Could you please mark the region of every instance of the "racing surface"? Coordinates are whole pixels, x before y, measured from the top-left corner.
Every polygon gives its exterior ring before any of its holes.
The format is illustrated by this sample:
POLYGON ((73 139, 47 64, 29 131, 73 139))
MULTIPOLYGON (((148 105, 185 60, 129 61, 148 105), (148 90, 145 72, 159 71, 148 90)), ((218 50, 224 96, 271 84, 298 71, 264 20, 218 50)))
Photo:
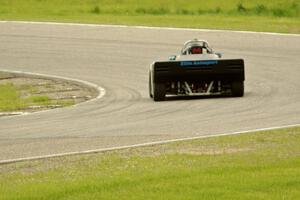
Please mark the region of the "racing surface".
POLYGON ((48 24, 32 24, 8 22, 0 22, 0 69, 48 74, 83 80, 99 85, 106 89, 106 94, 103 98, 78 106, 21 116, 5 118, 0 118, 0 160, 20 158, 128 145, 148 142, 215 134, 219 134, 277 126, 300 124, 300 37, 283 35, 191 30, 154 29, 127 27, 91 26, 48 24), (241 98, 183 98, 160 102, 153 102, 148 96, 148 69, 151 62, 158 59, 164 59, 173 54, 178 54, 184 41, 194 38, 206 39, 216 52, 221 52, 224 58, 243 58, 245 62, 246 75, 245 88, 245 96, 241 98))

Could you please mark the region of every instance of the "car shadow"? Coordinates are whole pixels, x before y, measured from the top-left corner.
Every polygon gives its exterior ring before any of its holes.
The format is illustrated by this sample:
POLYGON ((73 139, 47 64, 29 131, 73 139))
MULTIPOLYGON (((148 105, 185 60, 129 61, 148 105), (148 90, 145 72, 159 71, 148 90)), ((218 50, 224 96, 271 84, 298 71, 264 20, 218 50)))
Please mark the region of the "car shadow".
POLYGON ((209 99, 214 99, 229 98, 233 98, 233 97, 226 95, 228 96, 224 95, 219 95, 217 96, 169 96, 165 98, 165 101, 171 101, 190 100, 194 100, 209 99))

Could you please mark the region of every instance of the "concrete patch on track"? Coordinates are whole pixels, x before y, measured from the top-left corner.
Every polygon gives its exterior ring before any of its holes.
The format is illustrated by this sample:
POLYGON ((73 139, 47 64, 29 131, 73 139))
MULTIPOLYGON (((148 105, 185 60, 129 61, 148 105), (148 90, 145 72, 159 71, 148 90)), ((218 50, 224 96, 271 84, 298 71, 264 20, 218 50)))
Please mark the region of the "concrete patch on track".
POLYGON ((21 99, 28 99, 34 97, 38 100, 42 98, 47 98, 47 103, 34 101, 25 106, 19 108, 14 110, 8 110, 0 111, 0 117, 14 116, 19 115, 23 115, 31 113, 43 111, 70 106, 78 105, 78 104, 89 101, 103 95, 104 89, 100 90, 99 87, 92 84, 88 84, 81 81, 38 74, 20 72, 16 72, 0 71, 0 84, 12 84, 17 88, 21 99))

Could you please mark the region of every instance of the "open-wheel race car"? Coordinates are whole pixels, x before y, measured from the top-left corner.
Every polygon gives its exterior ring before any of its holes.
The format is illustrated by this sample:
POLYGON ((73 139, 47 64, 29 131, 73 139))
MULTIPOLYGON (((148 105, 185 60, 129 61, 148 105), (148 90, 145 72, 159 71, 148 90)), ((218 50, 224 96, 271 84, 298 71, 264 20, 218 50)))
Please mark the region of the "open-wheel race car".
POLYGON ((149 78, 149 96, 155 100, 153 101, 162 101, 168 96, 213 96, 211 95, 241 97, 244 95, 244 82, 245 78, 244 65, 244 59, 222 59, 221 54, 213 52, 207 41, 194 39, 195 40, 190 40, 185 43, 179 56, 171 56, 168 60, 153 62, 150 67, 149 78))

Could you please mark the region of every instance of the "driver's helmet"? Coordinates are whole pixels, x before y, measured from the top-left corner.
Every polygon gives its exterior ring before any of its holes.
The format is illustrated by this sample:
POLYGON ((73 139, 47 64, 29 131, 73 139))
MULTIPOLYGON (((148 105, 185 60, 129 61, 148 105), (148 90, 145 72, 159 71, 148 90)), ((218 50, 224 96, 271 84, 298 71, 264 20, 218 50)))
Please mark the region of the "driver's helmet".
POLYGON ((194 40, 190 40, 185 43, 181 51, 181 53, 182 55, 195 54, 212 53, 212 51, 209 47, 208 43, 204 40, 201 40, 195 39, 194 40))
POLYGON ((194 46, 190 48, 190 52, 188 53, 193 54, 202 54, 203 53, 202 48, 201 46, 194 46))

